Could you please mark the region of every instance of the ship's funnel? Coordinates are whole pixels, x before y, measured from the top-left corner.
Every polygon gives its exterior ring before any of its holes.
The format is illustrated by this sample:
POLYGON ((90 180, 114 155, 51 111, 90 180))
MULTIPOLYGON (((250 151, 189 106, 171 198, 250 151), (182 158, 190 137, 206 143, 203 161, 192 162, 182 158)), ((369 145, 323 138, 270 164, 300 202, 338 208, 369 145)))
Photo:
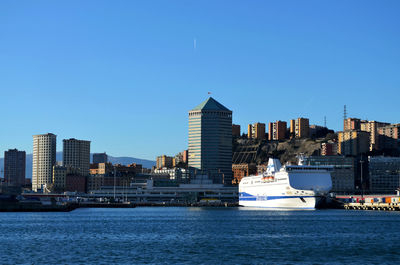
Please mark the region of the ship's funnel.
POLYGON ((279 171, 281 167, 281 163, 280 163, 279 159, 274 158, 270 158, 268 162, 267 171, 265 172, 269 175, 270 174, 272 174, 279 171))

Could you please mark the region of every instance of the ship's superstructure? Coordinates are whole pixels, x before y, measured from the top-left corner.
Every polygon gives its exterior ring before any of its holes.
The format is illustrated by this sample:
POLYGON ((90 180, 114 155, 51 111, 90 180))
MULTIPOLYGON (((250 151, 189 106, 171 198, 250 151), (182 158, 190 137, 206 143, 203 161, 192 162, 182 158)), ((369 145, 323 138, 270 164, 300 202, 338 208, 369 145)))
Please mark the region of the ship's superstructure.
POLYGON ((270 158, 267 169, 262 175, 246 177, 242 179, 239 185, 239 204, 243 206, 263 207, 272 208, 301 209, 315 209, 332 187, 332 183, 330 173, 333 167, 325 166, 308 166, 302 165, 290 166, 292 165, 281 166, 279 160, 270 158))

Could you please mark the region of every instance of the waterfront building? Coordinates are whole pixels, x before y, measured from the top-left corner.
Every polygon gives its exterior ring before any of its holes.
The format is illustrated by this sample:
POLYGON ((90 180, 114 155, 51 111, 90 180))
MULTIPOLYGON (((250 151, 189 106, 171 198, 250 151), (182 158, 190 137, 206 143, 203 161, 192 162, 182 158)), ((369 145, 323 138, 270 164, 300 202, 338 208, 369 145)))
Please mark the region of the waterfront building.
POLYGON ((299 117, 301 118, 293 119, 290 122, 290 131, 291 137, 300 138, 308 138, 309 136, 309 119, 307 118, 303 118, 299 117))
POLYGON ((229 185, 232 183, 232 112, 214 99, 211 97, 190 111, 189 112, 189 167, 206 172, 216 183, 223 183, 229 185))
POLYGON ((400 157, 368 157, 368 168, 370 184, 370 193, 375 194, 395 194, 396 190, 400 188, 400 157))
POLYGON ((35 191, 43 189, 43 187, 52 184, 53 171, 53 167, 56 162, 56 135, 50 133, 45 134, 37 135, 33 135, 33 154, 32 177, 32 190, 35 191))
POLYGON ((56 166, 53 166, 53 190, 56 192, 64 192, 66 187, 66 184, 67 168, 63 166, 54 165, 56 166))
POLYGON ((240 125, 233 124, 232 127, 232 136, 235 137, 240 137, 241 135, 241 129, 240 125))
POLYGON ((175 158, 171 157, 165 155, 161 155, 163 156, 158 156, 156 159, 156 167, 159 168, 164 168, 164 167, 168 168, 172 168, 174 163, 174 159, 175 158))
POLYGON ((321 144, 321 155, 324 156, 328 156, 337 155, 338 151, 338 146, 337 142, 326 142, 321 144))
POLYGON ((332 192, 340 194, 350 194, 355 192, 355 188, 357 183, 357 176, 358 168, 357 161, 354 157, 336 156, 312 156, 308 157, 305 157, 304 162, 306 164, 316 166, 325 166, 329 165, 334 167, 334 169, 331 173, 332 183, 332 192))
POLYGON ((65 191, 76 192, 85 193, 86 191, 86 176, 81 175, 80 173, 76 174, 71 173, 66 175, 65 184, 65 191))
POLYGON ((265 125, 264 123, 260 123, 256 122, 258 123, 250 124, 248 126, 248 138, 251 139, 261 139, 259 140, 265 139, 265 125))
POLYGON ((357 130, 346 130, 348 131, 338 132, 338 154, 344 155, 348 155, 357 156, 361 154, 364 154, 369 151, 370 143, 369 145, 370 135, 368 132, 357 130))
POLYGON ((189 179, 189 170, 182 168, 162 168, 160 169, 155 169, 152 175, 168 175, 169 177, 169 179, 174 180, 180 183, 184 183, 188 181, 189 179))
POLYGON ((399 148, 400 138, 400 124, 390 124, 392 125, 383 126, 378 129, 379 139, 381 149, 397 149, 399 148))
POLYGON ((242 164, 233 164, 232 167, 233 175, 233 179, 232 184, 238 185, 243 177, 244 177, 257 174, 257 168, 255 164, 252 164, 244 163, 242 164))
POLYGON ((25 151, 19 151, 16 149, 10 149, 4 152, 4 180, 8 185, 15 186, 25 186, 25 179, 26 155, 25 151))
POLYGON ((86 176, 90 174, 90 141, 83 140, 79 140, 73 138, 69 139, 63 139, 63 166, 67 167, 71 167, 77 169, 79 175, 86 176))
POLYGON ((269 123, 269 129, 268 140, 283 140, 286 138, 287 124, 286 122, 282 121, 275 121, 277 122, 273 122, 269 123))
POLYGON ((94 153, 93 155, 93 159, 92 163, 107 163, 108 161, 108 157, 106 153, 106 152, 102 153, 94 153))
POLYGON ((138 204, 143 203, 197 203, 203 201, 207 204, 207 201, 232 202, 238 202, 238 187, 227 187, 221 184, 214 184, 207 175, 197 175, 188 183, 177 183, 176 181, 161 177, 154 176, 150 176, 139 181, 130 183, 130 185, 122 185, 124 184, 113 186, 115 185, 104 185, 98 184, 95 188, 88 191, 88 196, 94 198, 113 198, 114 194, 119 199, 127 200, 138 204))

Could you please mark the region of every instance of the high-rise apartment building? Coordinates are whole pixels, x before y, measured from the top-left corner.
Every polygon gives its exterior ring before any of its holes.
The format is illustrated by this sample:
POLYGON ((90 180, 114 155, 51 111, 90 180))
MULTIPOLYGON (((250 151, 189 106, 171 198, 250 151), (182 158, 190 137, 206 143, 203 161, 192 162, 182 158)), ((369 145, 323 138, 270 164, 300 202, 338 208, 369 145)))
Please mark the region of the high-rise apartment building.
POLYGON ((370 144, 369 143, 370 134, 367 132, 362 131, 358 130, 346 130, 348 131, 338 132, 338 154, 345 155, 349 155, 356 156, 368 152, 370 144))
POLYGON ((232 183, 232 112, 214 99, 211 97, 189 112, 189 167, 200 170, 207 173, 217 183, 223 183, 229 185, 232 183))
POLYGON ((240 133, 241 128, 240 125, 233 124, 232 127, 232 136, 237 137, 239 137, 241 132, 240 133))
POLYGON ((98 163, 107 163, 108 161, 108 157, 106 153, 105 152, 103 153, 94 153, 93 156, 93 160, 92 162, 97 164, 98 163))
POLYGON ((302 138, 308 138, 310 134, 309 131, 309 119, 305 118, 297 118, 299 119, 294 119, 290 121, 290 131, 291 137, 302 138))
POLYGON ((381 149, 379 145, 379 138, 378 129, 382 127, 384 127, 390 125, 389 123, 380 122, 374 121, 368 121, 364 120, 360 122, 360 127, 361 131, 365 131, 369 133, 370 133, 370 151, 375 150, 379 150, 381 149))
POLYGON ((77 170, 78 174, 83 175, 81 176, 86 176, 90 174, 90 141, 83 140, 79 140, 73 138, 69 139, 63 139, 63 167, 71 167, 77 170))
POLYGON ((7 151, 5 151, 4 156, 4 176, 5 182, 9 184, 7 185, 18 186, 23 186, 25 183, 25 173, 26 159, 26 155, 25 151, 19 151, 16 149, 10 149, 7 151))
POLYGON ((356 118, 348 118, 344 120, 344 124, 343 131, 352 130, 360 130, 361 128, 361 120, 356 118))
POLYGON ((265 139, 265 124, 263 123, 256 123, 252 124, 249 124, 248 127, 248 138, 251 139, 265 139))
POLYGON ((33 154, 32 177, 32 190, 36 191, 43 188, 44 185, 52 184, 53 167, 56 163, 56 135, 50 133, 45 134, 37 135, 33 135, 33 154))
POLYGON ((287 123, 283 121, 277 121, 275 122, 269 123, 269 132, 268 139, 271 140, 284 140, 286 137, 287 123))
POLYGON ((167 168, 172 168, 174 165, 174 159, 175 158, 164 155, 161 155, 163 156, 158 156, 156 160, 156 166, 158 169, 166 167, 167 168))
POLYGON ((400 140, 400 124, 393 124, 382 127, 381 126, 378 130, 379 140, 379 145, 381 149, 395 149, 399 148, 400 140))
POLYGON ((324 156, 332 156, 337 155, 338 150, 338 144, 335 142, 326 142, 321 144, 321 155, 324 156))

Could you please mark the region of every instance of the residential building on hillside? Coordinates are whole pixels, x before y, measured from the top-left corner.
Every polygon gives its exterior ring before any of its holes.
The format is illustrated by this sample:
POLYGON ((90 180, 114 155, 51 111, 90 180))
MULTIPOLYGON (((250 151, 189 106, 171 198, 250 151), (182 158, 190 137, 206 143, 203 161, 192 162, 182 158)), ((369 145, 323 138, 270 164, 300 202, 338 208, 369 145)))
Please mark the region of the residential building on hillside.
POLYGON ((52 184, 53 171, 53 167, 56 163, 56 135, 50 133, 45 134, 37 135, 33 135, 33 153, 32 176, 32 190, 35 191, 42 190, 46 186, 52 184))
POLYGON ((349 131, 338 132, 338 154, 345 155, 349 155, 356 156, 358 155, 367 153, 369 150, 369 145, 370 135, 368 132, 357 130, 347 130, 349 131))
POLYGON ((287 124, 285 121, 275 121, 277 122, 273 122, 269 123, 269 129, 268 140, 283 140, 286 138, 287 124))
POLYGON ((237 137, 239 137, 241 134, 241 129, 240 125, 233 124, 232 127, 232 136, 237 137))
POLYGON ((374 121, 368 121, 364 120, 360 122, 360 127, 361 131, 365 131, 370 133, 370 146, 369 150, 371 151, 375 150, 379 150, 381 149, 379 145, 379 138, 378 129, 385 126, 390 125, 389 123, 380 122, 374 121))
POLYGON ((248 126, 248 138, 251 139, 261 139, 259 140, 265 139, 265 125, 264 123, 260 123, 256 122, 258 123, 250 124, 248 126))
POLYGON ((337 155, 338 151, 338 146, 337 142, 326 142, 321 144, 321 155, 324 156, 328 156, 337 155))
POLYGON ((190 111, 189 112, 189 167, 204 172, 210 176, 215 183, 222 183, 230 186, 232 182, 232 111, 228 109, 211 97, 190 111))
POLYGON ((378 128, 379 140, 381 149, 397 149, 399 148, 400 138, 400 124, 393 124, 378 128))
POLYGON ((14 186, 18 186, 20 187, 25 185, 25 179, 26 155, 25 151, 19 151, 16 149, 10 149, 4 152, 4 181, 9 185, 14 186))
POLYGON ((352 130, 360 130, 361 128, 361 120, 356 118, 348 118, 344 120, 344 124, 343 131, 352 130))
POLYGON ((291 137, 302 138, 308 138, 309 136, 309 119, 307 118, 301 118, 301 117, 297 119, 292 119, 290 122, 290 131, 291 137))

